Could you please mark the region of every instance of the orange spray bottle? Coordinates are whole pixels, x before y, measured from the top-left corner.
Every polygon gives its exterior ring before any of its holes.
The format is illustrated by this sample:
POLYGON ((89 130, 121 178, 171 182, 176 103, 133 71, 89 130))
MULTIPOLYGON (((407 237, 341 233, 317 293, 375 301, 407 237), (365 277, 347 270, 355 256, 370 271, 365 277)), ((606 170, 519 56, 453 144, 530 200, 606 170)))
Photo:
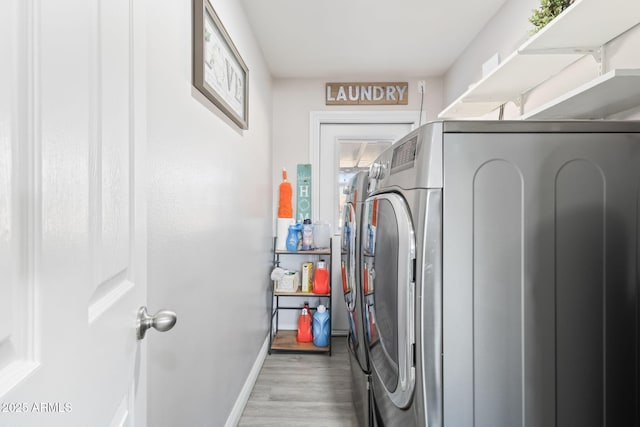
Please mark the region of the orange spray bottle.
POLYGON ((291 184, 287 180, 287 174, 286 169, 283 168, 282 173, 283 182, 279 186, 279 199, 278 214, 278 218, 293 218, 292 201, 292 188, 291 184))

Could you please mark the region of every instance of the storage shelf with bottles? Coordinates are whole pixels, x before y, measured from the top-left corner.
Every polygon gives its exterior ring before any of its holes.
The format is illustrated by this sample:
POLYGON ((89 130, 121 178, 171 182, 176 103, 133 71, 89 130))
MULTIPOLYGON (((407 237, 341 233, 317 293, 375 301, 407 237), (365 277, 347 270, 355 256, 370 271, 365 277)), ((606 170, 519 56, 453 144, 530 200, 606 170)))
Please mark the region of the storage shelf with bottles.
MULTIPOLYGON (((310 306, 311 315, 316 312, 318 305, 325 305, 327 312, 331 313, 331 286, 329 282, 329 293, 303 292, 299 287, 295 290, 278 290, 276 282, 274 280, 271 287, 272 291, 272 301, 270 321, 270 337, 269 354, 276 352, 326 353, 331 356, 331 336, 327 346, 317 346, 310 342, 298 342, 296 338, 297 330, 285 329, 279 329, 279 317, 280 311, 295 311, 299 312, 307 301, 316 299, 317 303, 310 306)), ((325 260, 327 268, 330 272, 332 252, 330 248, 294 251, 280 250, 276 249, 276 240, 274 237, 273 254, 273 267, 279 267, 283 261, 282 257, 287 257, 289 266, 293 262, 288 257, 297 257, 302 262, 325 260)), ((331 331, 331 314, 328 323, 328 330, 331 331)))

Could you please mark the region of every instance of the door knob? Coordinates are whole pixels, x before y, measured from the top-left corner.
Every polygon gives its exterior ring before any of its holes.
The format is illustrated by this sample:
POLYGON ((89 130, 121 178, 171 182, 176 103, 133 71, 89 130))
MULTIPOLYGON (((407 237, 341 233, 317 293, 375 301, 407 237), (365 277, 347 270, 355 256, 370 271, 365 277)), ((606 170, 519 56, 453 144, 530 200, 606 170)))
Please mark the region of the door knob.
POLYGON ((144 339, 147 330, 152 327, 161 332, 167 331, 173 328, 177 320, 177 316, 175 312, 168 310, 161 310, 152 316, 148 314, 146 306, 143 306, 139 308, 136 325, 137 337, 138 340, 144 339))

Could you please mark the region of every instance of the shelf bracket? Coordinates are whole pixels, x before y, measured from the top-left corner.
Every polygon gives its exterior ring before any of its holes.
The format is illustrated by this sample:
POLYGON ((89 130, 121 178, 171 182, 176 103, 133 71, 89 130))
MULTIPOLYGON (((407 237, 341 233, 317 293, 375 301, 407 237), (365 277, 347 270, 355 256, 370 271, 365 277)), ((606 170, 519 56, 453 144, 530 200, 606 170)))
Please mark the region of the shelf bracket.
POLYGON ((591 53, 591 55, 594 59, 598 65, 598 75, 600 76, 606 73, 606 66, 605 61, 606 57, 605 46, 603 45, 598 48, 593 50, 591 53))
POLYGON ((524 94, 522 94, 520 95, 512 101, 517 107, 521 108, 524 103, 524 94))
POLYGON ((525 114, 524 113, 524 107, 526 103, 527 99, 528 92, 522 92, 517 98, 513 100, 513 103, 519 108, 520 114, 521 115, 525 114))
POLYGON ((520 116, 523 116, 525 112, 525 106, 529 96, 531 93, 535 88, 528 90, 520 94, 520 96, 513 101, 515 105, 519 108, 519 112, 520 116))

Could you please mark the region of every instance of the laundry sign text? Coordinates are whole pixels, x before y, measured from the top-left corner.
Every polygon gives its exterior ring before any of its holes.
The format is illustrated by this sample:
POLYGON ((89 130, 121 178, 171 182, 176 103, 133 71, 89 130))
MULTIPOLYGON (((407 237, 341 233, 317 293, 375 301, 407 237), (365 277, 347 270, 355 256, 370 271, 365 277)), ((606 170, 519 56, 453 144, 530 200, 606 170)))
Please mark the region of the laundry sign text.
POLYGON ((408 82, 348 82, 346 83, 326 83, 326 105, 408 105, 408 82))

